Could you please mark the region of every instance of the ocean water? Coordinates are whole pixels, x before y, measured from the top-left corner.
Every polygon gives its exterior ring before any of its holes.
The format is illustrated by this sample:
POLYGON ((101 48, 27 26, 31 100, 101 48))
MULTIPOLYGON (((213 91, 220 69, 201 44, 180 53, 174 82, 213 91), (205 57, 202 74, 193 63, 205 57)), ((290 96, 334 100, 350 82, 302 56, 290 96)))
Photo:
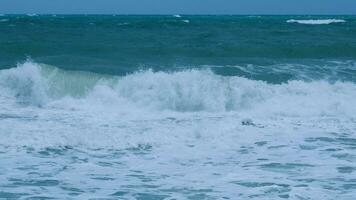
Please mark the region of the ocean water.
POLYGON ((353 200, 356 196, 356 16, 195 16, 175 15, 171 16, 51 15, 0 15, 0 199, 185 199, 195 200, 206 199, 334 199, 353 200))

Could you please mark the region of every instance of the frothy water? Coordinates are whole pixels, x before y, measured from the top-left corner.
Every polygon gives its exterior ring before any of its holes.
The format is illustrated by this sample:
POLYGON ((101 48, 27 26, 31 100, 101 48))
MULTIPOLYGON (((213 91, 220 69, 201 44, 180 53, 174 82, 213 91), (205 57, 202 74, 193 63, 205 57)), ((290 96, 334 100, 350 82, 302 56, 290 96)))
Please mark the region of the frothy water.
POLYGON ((292 80, 277 84, 235 76, 220 76, 207 69, 193 69, 170 72, 145 70, 123 76, 105 75, 88 72, 63 70, 56 67, 28 61, 13 68, 0 71, 0 177, 1 189, 0 198, 54 198, 173 199, 321 199, 352 199, 356 194, 355 164, 356 158, 355 146, 356 120, 356 84, 350 81, 292 80))

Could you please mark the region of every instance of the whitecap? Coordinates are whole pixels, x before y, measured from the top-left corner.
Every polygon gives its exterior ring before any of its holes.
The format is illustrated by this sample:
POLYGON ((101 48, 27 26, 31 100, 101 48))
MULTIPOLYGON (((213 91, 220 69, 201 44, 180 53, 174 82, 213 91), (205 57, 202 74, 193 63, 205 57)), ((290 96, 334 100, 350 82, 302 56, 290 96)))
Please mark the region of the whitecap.
POLYGON ((325 25, 335 23, 344 23, 347 21, 340 19, 324 19, 308 20, 299 20, 291 19, 286 21, 288 22, 286 23, 297 23, 301 24, 316 25, 325 25))
POLYGON ((261 16, 256 15, 253 15, 249 16, 246 17, 250 18, 261 18, 261 16))
POLYGON ((176 15, 172 15, 177 18, 181 18, 181 15, 177 14, 176 15))

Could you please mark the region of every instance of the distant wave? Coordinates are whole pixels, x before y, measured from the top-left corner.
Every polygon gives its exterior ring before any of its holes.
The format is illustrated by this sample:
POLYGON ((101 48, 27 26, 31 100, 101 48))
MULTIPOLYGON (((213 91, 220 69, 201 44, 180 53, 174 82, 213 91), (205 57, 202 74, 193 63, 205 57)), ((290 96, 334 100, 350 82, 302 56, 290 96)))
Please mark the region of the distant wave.
POLYGON ((172 15, 177 18, 181 18, 181 15, 175 14, 177 15, 172 15))
POLYGON ((261 16, 255 15, 251 15, 246 17, 250 18, 261 18, 261 16))
POLYGON ((116 24, 119 26, 123 26, 131 24, 129 23, 125 22, 124 23, 120 23, 116 24))
POLYGON ((345 20, 337 19, 324 19, 308 20, 299 20, 291 19, 286 22, 288 23, 297 23, 301 24, 318 25, 324 25, 334 23, 343 23, 347 22, 345 20))

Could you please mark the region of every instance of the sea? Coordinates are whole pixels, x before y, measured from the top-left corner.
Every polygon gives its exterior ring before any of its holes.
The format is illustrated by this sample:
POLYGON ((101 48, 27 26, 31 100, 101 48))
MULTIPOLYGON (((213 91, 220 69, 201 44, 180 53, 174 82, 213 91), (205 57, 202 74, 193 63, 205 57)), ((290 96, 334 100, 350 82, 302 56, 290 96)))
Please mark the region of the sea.
POLYGON ((196 200, 241 199, 352 200, 356 199, 356 16, 314 16, 164 15, 9 15, 0 15, 0 199, 81 199, 196 200))

